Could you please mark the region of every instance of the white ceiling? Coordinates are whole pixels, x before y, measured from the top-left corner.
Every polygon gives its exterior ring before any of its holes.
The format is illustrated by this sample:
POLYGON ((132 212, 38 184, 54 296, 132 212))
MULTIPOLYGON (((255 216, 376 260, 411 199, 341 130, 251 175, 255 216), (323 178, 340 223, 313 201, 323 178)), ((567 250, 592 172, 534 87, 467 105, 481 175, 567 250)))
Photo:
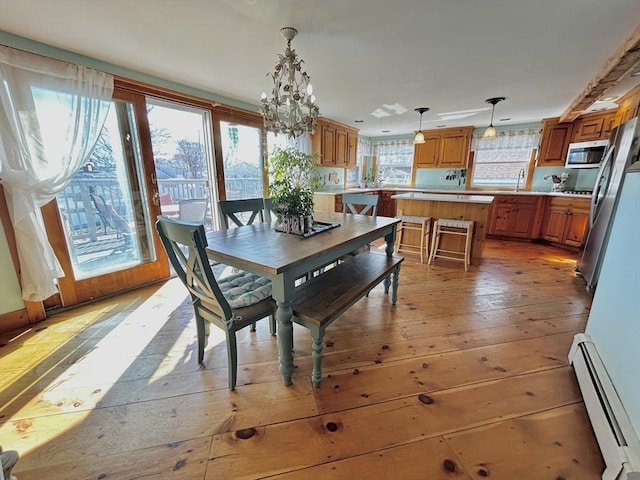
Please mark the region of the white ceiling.
MULTIPOLYGON (((403 135, 418 129, 419 115, 412 109, 424 106, 432 108, 423 117, 423 129, 461 125, 487 126, 491 108, 483 100, 500 95, 508 99, 496 106, 495 121, 496 126, 538 121, 546 117, 559 116, 640 23, 640 0, 0 0, 0 30, 144 73, 258 106, 261 92, 272 88, 266 75, 273 70, 278 53, 283 53, 286 43, 278 31, 286 25, 300 30, 292 45, 302 59, 311 78, 321 115, 359 128, 363 136, 403 135), (408 111, 376 119, 370 113, 398 103, 408 111), (466 118, 447 119, 447 112, 477 111, 466 118)), ((607 93, 620 95, 640 83, 640 78, 627 78, 607 93)))

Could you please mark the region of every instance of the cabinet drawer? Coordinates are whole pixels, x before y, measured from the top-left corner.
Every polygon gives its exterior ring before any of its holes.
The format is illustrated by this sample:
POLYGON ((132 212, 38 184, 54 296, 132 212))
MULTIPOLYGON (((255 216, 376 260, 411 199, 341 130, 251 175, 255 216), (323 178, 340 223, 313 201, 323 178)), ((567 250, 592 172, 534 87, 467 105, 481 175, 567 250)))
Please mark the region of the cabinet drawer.
POLYGON ((574 198, 552 197, 549 204, 551 208, 558 209, 571 209, 585 211, 589 212, 591 203, 589 198, 574 198))
POLYGON ((520 195, 495 195, 495 202, 501 204, 535 205, 537 202, 539 197, 535 195, 528 196, 520 195))

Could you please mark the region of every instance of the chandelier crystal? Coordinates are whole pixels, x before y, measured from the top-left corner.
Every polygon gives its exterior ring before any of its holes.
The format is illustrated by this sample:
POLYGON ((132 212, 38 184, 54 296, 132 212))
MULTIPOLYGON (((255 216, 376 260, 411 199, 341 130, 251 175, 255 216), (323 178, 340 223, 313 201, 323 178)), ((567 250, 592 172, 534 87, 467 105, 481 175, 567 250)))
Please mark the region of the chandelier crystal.
POLYGON ((272 78, 274 83, 271 98, 268 98, 266 93, 262 92, 260 110, 263 116, 266 130, 279 134, 285 134, 292 138, 308 133, 314 133, 320 108, 315 103, 315 97, 308 73, 302 70, 303 59, 298 59, 295 50, 291 49, 291 42, 298 32, 295 28, 285 27, 281 29, 281 33, 287 41, 287 46, 284 54, 280 54, 273 73, 266 74, 272 78))

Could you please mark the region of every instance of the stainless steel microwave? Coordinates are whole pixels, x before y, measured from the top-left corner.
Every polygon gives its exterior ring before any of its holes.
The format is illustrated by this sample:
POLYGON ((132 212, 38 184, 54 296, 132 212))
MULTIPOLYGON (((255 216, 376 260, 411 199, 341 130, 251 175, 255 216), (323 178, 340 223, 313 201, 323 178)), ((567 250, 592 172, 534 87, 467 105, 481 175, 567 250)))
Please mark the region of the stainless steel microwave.
POLYGON ((598 168, 603 158, 606 148, 609 143, 609 140, 599 140, 597 141, 593 141, 573 143, 569 144, 565 165, 566 168, 598 168))

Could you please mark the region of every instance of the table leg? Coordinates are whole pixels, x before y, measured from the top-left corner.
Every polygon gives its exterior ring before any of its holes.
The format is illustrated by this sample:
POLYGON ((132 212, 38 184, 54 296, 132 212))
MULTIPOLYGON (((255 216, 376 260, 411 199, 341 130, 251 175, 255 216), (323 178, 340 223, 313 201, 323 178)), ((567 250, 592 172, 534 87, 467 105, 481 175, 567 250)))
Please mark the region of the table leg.
POLYGON ((278 323, 277 334, 280 364, 279 369, 284 381, 284 385, 288 386, 292 384, 293 361, 292 357, 293 341, 293 336, 292 313, 291 302, 285 301, 277 301, 277 308, 275 314, 276 319, 278 323))
POLYGON ((396 229, 394 225, 394 228, 392 232, 386 235, 385 236, 386 246, 385 251, 387 256, 392 256, 394 251, 394 246, 396 235, 396 229))

